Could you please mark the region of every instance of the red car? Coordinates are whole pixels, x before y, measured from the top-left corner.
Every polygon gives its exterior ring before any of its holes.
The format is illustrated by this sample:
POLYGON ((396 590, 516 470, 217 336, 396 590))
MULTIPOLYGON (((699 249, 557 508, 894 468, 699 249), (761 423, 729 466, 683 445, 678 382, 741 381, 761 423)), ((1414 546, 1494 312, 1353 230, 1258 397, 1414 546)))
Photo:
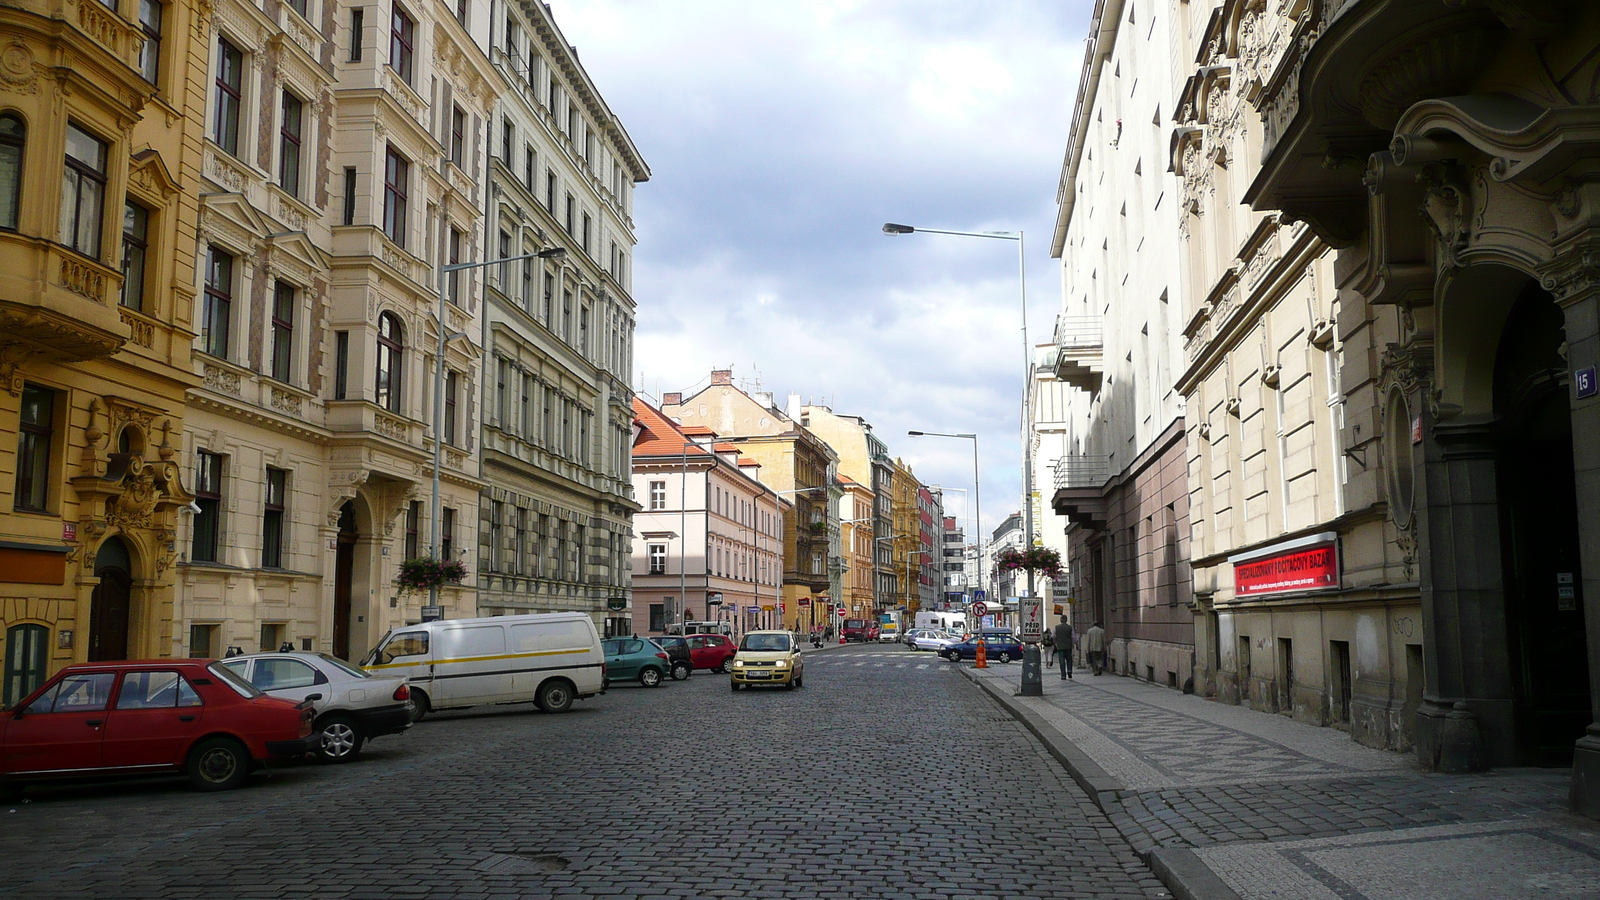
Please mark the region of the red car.
POLYGON ((718 672, 729 672, 731 667, 731 662, 737 651, 737 646, 729 637, 718 634, 689 635, 685 639, 689 645, 693 668, 698 669, 708 669, 718 672))
POLYGON ((91 663, 68 666, 18 704, 0 714, 0 794, 17 794, 24 782, 62 777, 186 773, 195 788, 209 791, 238 787, 260 765, 314 750, 312 705, 267 696, 225 667, 211 661, 179 659, 91 663))

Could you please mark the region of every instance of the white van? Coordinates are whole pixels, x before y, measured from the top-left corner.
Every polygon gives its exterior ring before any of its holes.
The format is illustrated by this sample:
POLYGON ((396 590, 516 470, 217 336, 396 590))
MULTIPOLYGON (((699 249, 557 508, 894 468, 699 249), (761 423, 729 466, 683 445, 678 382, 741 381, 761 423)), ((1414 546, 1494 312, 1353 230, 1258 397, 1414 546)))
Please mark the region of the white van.
POLYGON ((603 692, 604 654, 592 619, 584 613, 545 614, 434 621, 392 628, 362 663, 367 671, 407 677, 419 719, 429 711, 469 707, 489 703, 533 702, 547 712, 564 712, 575 699, 584 699, 603 692))

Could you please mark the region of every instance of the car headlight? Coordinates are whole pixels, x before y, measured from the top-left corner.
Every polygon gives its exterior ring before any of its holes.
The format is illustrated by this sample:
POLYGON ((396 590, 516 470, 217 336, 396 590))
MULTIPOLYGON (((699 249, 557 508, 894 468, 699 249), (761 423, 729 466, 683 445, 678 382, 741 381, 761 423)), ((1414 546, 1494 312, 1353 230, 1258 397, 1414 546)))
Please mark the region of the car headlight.
POLYGON ((775 663, 775 667, 781 668, 789 666, 789 662, 785 660, 780 660, 775 663))
POLYGON ((745 665, 744 661, 735 659, 732 664, 736 668, 741 668, 745 665))

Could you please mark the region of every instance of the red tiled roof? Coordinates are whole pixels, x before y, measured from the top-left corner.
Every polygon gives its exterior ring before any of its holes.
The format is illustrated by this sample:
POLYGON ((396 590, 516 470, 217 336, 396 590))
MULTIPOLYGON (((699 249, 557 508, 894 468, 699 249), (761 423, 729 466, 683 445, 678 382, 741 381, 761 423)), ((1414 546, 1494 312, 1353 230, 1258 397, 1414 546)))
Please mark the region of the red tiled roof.
POLYGON ((694 436, 715 436, 716 434, 713 430, 705 426, 696 425, 694 426, 677 426, 684 434, 694 436))
POLYGON ((742 467, 760 467, 762 464, 755 459, 741 458, 738 464, 742 467))
POLYGON ((635 396, 633 403, 633 411, 641 430, 633 446, 633 455, 638 456, 658 456, 709 455, 707 451, 691 442, 689 438, 691 432, 675 424, 659 410, 640 398, 635 396))

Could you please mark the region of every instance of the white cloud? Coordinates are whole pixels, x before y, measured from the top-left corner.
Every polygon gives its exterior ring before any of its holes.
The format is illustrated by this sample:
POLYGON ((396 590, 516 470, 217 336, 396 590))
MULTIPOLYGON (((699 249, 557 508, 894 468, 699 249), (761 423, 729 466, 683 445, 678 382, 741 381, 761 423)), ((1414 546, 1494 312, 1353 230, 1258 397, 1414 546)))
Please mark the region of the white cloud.
POLYGON ((782 396, 792 392, 865 417, 925 482, 967 488, 972 480, 969 442, 905 437, 906 429, 980 433, 986 523, 991 528, 1020 503, 1019 418, 1022 357, 1014 243, 932 235, 882 236, 884 220, 959 230, 1027 230, 1031 336, 1044 339, 1057 306, 1057 266, 1047 257, 1054 200, 1090 3, 1053 0, 809 0, 803 3, 742 0, 566 0, 553 5, 556 20, 654 172, 635 194, 638 234, 634 294, 639 310, 636 387, 650 394, 693 387, 722 365, 782 396))

